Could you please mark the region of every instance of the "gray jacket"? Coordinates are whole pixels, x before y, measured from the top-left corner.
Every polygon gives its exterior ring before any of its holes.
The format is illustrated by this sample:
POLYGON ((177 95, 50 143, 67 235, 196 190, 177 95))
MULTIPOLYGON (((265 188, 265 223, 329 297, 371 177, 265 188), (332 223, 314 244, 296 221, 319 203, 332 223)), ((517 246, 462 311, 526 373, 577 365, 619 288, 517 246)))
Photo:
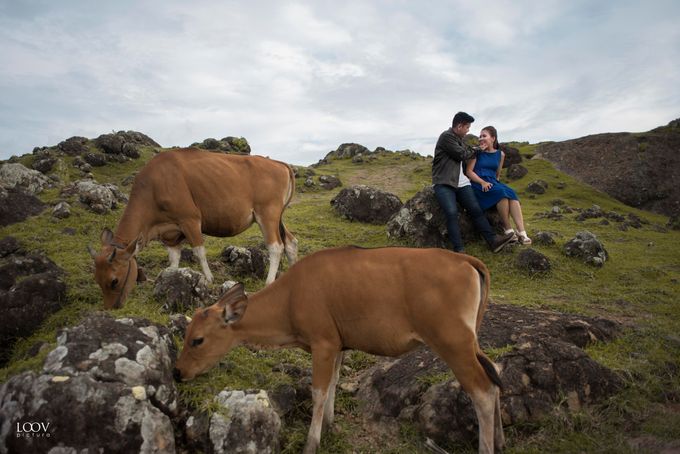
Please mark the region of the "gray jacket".
POLYGON ((473 148, 464 143, 463 139, 458 136, 450 128, 441 134, 435 147, 435 152, 432 165, 432 184, 445 184, 457 188, 461 173, 464 171, 464 161, 465 161, 475 156, 476 152, 473 148))

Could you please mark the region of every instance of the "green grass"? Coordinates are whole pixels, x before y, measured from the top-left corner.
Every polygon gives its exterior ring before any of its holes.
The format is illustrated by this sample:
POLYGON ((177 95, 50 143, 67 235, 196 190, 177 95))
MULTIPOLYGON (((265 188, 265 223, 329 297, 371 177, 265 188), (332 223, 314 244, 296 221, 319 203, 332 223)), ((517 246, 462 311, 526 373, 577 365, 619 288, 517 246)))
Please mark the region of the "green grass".
MULTIPOLYGON (((546 231, 555 232, 557 245, 533 247, 551 260, 552 270, 545 275, 531 277, 514 267, 519 248, 492 255, 481 242, 466 245, 468 252, 482 259, 492 272, 492 298, 495 302, 613 318, 623 322, 626 328, 616 341, 591 345, 586 351, 596 360, 621 374, 626 387, 607 401, 571 415, 558 412, 537 423, 505 428, 510 452, 631 452, 627 439, 645 435, 664 440, 680 439, 680 420, 677 409, 680 404, 680 286, 680 231, 661 232, 668 218, 628 207, 560 172, 544 160, 525 160, 522 164, 530 170, 528 176, 510 183, 520 196, 528 232, 546 231), (632 213, 649 222, 638 229, 619 230, 617 222, 602 226, 599 218, 577 223, 574 212, 558 222, 539 216, 550 210, 555 198, 574 208, 590 208, 593 204, 624 215, 632 213), (595 268, 563 255, 562 246, 579 231, 590 230, 603 242, 611 257, 603 268, 595 268), (539 178, 549 183, 547 194, 532 196, 526 192, 526 185, 539 178)), ((0 370, 0 382, 24 370, 39 370, 47 350, 32 359, 28 353, 37 344, 55 345, 57 331, 78 321, 91 312, 101 310, 101 293, 93 278, 93 263, 85 247, 89 244, 98 249, 100 231, 105 227, 114 229, 124 207, 105 215, 95 215, 70 199, 73 216, 64 220, 51 219, 50 210, 19 224, 0 228, 0 238, 12 234, 29 250, 43 252, 65 270, 68 289, 68 305, 47 319, 36 333, 16 344, 8 367, 0 370), (73 236, 63 232, 66 227, 75 229, 73 236)), ((297 179, 298 192, 283 220, 298 238, 301 256, 329 247, 350 244, 372 247, 406 244, 387 237, 385 227, 347 221, 338 215, 329 203, 341 188, 330 191, 304 188, 304 176, 297 179)), ((225 387, 272 389, 291 380, 289 376, 271 369, 283 362, 310 368, 309 354, 296 350, 253 351, 238 348, 207 374, 178 387, 183 404, 207 411, 216 410, 212 398, 225 387)), ((320 175, 337 175, 345 185, 366 184, 396 193, 404 202, 430 182, 430 160, 383 153, 373 161, 357 164, 346 158, 315 169, 315 182, 320 175)), ((397 435, 383 440, 366 432, 360 419, 359 401, 342 391, 338 394, 336 431, 324 436, 320 452, 425 452, 419 432, 405 424, 397 435)), ((139 316, 164 324, 169 320, 153 297, 152 282, 135 287, 124 308, 112 312, 117 316, 139 316)), ((253 227, 231 239, 207 238, 206 247, 217 283, 231 278, 216 260, 225 245, 257 245, 263 242, 259 228, 253 227)), ((97 181, 115 183, 126 193, 131 186, 120 186, 121 181, 156 153, 145 147, 139 160, 92 169, 97 181)), ((306 438, 309 408, 302 408, 298 417, 284 423, 282 452, 300 452, 306 438)), ((139 261, 152 280, 167 264, 166 250, 154 242, 141 253, 139 261)), ((354 379, 362 370, 374 364, 376 358, 358 351, 346 354, 344 379, 354 379)), ((67 158, 53 170, 65 184, 80 179, 79 171, 72 167, 72 158, 67 158)), ((61 198, 58 188, 41 193, 41 200, 52 204, 61 198)), ((248 292, 263 287, 263 280, 245 279, 248 292)), ((518 143, 521 155, 534 154, 536 145, 518 143)), ((494 359, 504 354, 510 346, 486 352, 494 359)), ((439 374, 429 378, 433 383, 446 380, 451 374, 439 374)), ((463 445, 452 447, 457 453, 474 447, 463 445)), ((32 155, 19 160, 30 165, 32 155)))

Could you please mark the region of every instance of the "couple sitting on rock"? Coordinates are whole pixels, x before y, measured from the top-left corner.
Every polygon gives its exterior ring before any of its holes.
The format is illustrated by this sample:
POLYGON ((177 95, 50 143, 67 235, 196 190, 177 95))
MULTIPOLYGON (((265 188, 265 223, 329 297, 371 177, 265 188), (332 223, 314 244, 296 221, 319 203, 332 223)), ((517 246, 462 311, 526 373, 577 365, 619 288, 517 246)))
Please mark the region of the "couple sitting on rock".
POLYGON ((523 244, 531 244, 531 239, 526 235, 520 203, 517 196, 511 188, 498 181, 505 155, 499 148, 496 129, 491 125, 482 129, 479 139, 480 149, 473 149, 463 141, 475 118, 464 112, 458 112, 453 118, 452 127, 442 133, 437 142, 432 167, 432 178, 435 195, 446 216, 448 235, 454 251, 464 253, 464 245, 459 228, 457 201, 465 208, 477 229, 482 235, 493 252, 498 252, 509 242, 519 242, 523 244), (488 209, 496 205, 505 231, 502 235, 495 234, 484 213, 488 209), (513 230, 510 223, 511 216, 518 230, 513 230))

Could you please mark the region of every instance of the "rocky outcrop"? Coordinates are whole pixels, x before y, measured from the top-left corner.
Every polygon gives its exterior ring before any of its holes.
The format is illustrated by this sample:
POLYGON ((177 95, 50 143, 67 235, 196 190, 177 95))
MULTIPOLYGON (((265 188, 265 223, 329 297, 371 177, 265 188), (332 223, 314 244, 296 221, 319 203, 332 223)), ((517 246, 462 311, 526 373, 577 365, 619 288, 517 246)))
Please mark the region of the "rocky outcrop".
POLYGON ((122 155, 131 158, 136 159, 140 157, 139 147, 144 146, 161 147, 154 140, 144 134, 134 131, 120 131, 110 134, 104 134, 94 139, 94 144, 105 153, 109 154, 122 155))
POLYGON ((116 209, 119 203, 127 203, 128 199, 115 185, 109 183, 99 184, 92 180, 80 180, 62 189, 61 194, 64 196, 70 196, 77 195, 80 202, 84 204, 89 210, 99 214, 105 214, 111 210, 116 209))
POLYGON ((519 149, 513 147, 505 143, 501 143, 499 147, 501 151, 505 153, 505 157, 504 161, 503 168, 508 168, 514 165, 519 165, 523 160, 520 154, 519 149))
POLYGON ((58 144, 56 148, 67 155, 72 156, 82 155, 84 153, 88 151, 87 144, 90 140, 84 137, 74 136, 63 141, 58 144))
POLYGON ((517 256, 515 263, 517 268, 524 271, 530 275, 535 275, 547 273, 551 270, 551 263, 548 257, 532 248, 521 251, 517 256))
POLYGON ((319 184, 323 189, 330 190, 334 189, 338 187, 342 186, 342 182, 338 177, 331 175, 320 175, 319 178, 319 184))
POLYGON ((195 143, 190 146, 211 151, 215 151, 234 154, 249 155, 251 152, 251 148, 246 139, 242 137, 235 137, 229 136, 219 140, 212 138, 208 138, 200 143, 195 143))
MULTIPOLYGON (((435 197, 433 188, 429 186, 419 192, 402 207, 387 223, 387 230, 388 236, 404 239, 419 247, 435 247, 450 248, 444 213, 435 197)), ((459 224, 464 242, 476 241, 479 237, 471 221, 459 204, 459 224)), ((486 212, 492 227, 499 231, 503 230, 499 214, 493 209, 486 212)))
POLYGON ((0 387, 0 452, 47 452, 56 446, 62 447, 62 452, 103 452, 175 453, 174 433, 170 418, 177 414, 177 394, 172 377, 172 366, 175 355, 174 344, 166 328, 141 319, 114 319, 106 314, 95 314, 88 317, 77 326, 63 330, 59 335, 56 348, 48 355, 41 375, 31 372, 12 377, 0 387), (42 431, 43 436, 17 436, 16 426, 26 421, 39 421, 49 425, 42 431))
POLYGON ((351 158, 357 155, 357 154, 366 155, 371 152, 364 146, 359 144, 353 143, 343 143, 335 150, 328 153, 324 159, 328 161, 332 158, 340 159, 347 158, 351 158))
POLYGON ((350 220, 378 224, 384 224, 395 214, 399 211, 403 204, 399 198, 395 195, 378 189, 363 185, 355 185, 340 191, 330 202, 330 203, 340 215, 350 220))
POLYGON ((506 176, 511 180, 516 180, 521 178, 528 174, 528 169, 520 164, 514 164, 509 166, 506 172, 506 176))
MULTIPOLYGON (((532 422, 556 411, 575 412, 592 403, 600 401, 620 389, 622 381, 616 374, 589 358, 580 347, 595 340, 606 341, 615 337, 620 329, 617 323, 611 321, 508 306, 490 306, 480 332, 482 348, 513 346, 496 360, 504 386, 501 396, 501 412, 504 424, 514 424, 532 422)), ((470 399, 450 373, 447 365, 427 348, 421 348, 398 359, 381 361, 362 375, 357 397, 364 403, 362 410, 369 418, 390 422, 396 420, 412 422, 425 435, 440 443, 467 441, 472 442, 477 435, 476 420, 470 399)))
POLYGON ((680 156, 677 152, 680 148, 680 127, 676 119, 668 125, 643 133, 613 133, 592 135, 576 139, 539 145, 536 150, 539 155, 552 162, 559 169, 631 206, 669 215, 680 213, 680 187, 677 183, 680 179, 680 156))

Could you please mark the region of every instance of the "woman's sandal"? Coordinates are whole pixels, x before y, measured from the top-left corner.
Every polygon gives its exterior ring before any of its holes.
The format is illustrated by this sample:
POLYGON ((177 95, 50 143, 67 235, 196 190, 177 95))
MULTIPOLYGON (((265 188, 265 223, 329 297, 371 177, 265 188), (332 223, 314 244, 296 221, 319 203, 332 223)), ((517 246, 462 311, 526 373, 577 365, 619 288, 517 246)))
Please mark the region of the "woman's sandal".
POLYGON ((519 242, 524 245, 528 245, 532 244, 532 240, 527 235, 525 231, 523 231, 517 233, 518 239, 519 242))
POLYGON ((509 229, 504 231, 504 235, 507 235, 511 233, 513 234, 512 240, 511 238, 508 243, 516 243, 520 240, 519 239, 516 232, 512 229, 509 229))

